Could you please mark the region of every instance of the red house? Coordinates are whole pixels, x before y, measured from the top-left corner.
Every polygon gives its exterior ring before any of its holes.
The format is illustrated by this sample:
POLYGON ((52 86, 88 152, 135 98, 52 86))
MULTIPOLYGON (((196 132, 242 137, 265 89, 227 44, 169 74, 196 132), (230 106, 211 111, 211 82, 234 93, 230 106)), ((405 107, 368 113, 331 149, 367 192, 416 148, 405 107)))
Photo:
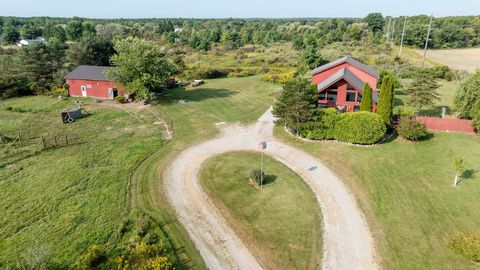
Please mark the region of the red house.
POLYGON ((362 63, 357 60, 347 56, 336 60, 325 65, 319 67, 311 71, 312 77, 312 83, 317 84, 318 94, 318 106, 322 108, 334 107, 341 111, 355 111, 359 110, 364 87, 367 82, 372 87, 373 110, 375 111, 378 100, 377 83, 380 77, 377 71, 373 68, 362 63))
POLYGON ((123 95, 123 90, 113 81, 106 78, 105 71, 112 67, 96 66, 91 66, 81 65, 65 76, 66 83, 70 86, 68 91, 70 96, 79 97, 88 97, 102 99, 113 99, 119 95, 123 95))

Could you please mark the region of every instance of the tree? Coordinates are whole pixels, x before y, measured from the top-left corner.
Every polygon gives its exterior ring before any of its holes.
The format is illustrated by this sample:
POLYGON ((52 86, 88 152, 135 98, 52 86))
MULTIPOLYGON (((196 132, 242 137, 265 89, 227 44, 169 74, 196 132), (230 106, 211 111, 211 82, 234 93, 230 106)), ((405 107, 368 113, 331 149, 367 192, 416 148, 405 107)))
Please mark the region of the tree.
POLYGON ((2 36, 3 43, 4 42, 8 44, 14 44, 19 40, 20 36, 19 32, 17 30, 14 26, 9 24, 10 25, 6 25, 3 29, 2 36))
POLYGON ((385 24, 385 21, 382 14, 380 13, 369 13, 364 19, 364 21, 374 33, 382 32, 385 24))
POLYGON ((64 43, 67 39, 66 33, 64 29, 60 26, 56 26, 55 24, 51 23, 47 23, 44 28, 43 33, 43 37, 45 37, 49 42, 54 39, 59 41, 60 42, 64 43))
POLYGON ((327 63, 328 61, 323 58, 316 46, 310 45, 308 45, 303 51, 301 55, 300 63, 299 68, 300 73, 303 73, 309 70, 311 70, 317 67, 327 63))
POLYGON ((394 87, 394 80, 390 75, 383 80, 382 84, 376 112, 378 114, 381 116, 387 126, 390 126, 393 114, 393 109, 394 87))
POLYGON ((473 112, 475 108, 475 104, 480 98, 480 71, 478 71, 468 77, 460 86, 455 95, 454 103, 455 107, 459 112, 461 117, 472 118, 476 115, 473 112))
POLYGON ((83 21, 79 19, 75 19, 73 20, 72 20, 67 23, 66 32, 68 40, 72 41, 76 41, 80 40, 83 34, 83 21))
POLYGON ((112 42, 95 36, 89 36, 82 39, 81 41, 70 44, 66 54, 69 66, 74 67, 81 65, 89 65, 106 66, 110 65, 110 58, 115 52, 112 42))
POLYGON ((136 38, 130 37, 126 39, 117 41, 114 47, 117 53, 111 57, 111 62, 115 67, 106 74, 109 78, 118 82, 138 98, 143 99, 149 98, 150 92, 161 87, 174 72, 174 67, 167 59, 159 46, 154 42, 136 38))
POLYGON ((455 176, 453 186, 455 187, 458 185, 460 178, 463 174, 465 172, 465 168, 464 159, 462 156, 455 156, 453 160, 453 165, 455 172, 455 176))
POLYGON ((368 83, 366 83, 364 87, 360 108, 360 111, 367 111, 371 112, 372 110, 372 89, 368 83))
POLYGON ((309 80, 300 78, 295 78, 283 84, 283 89, 281 94, 276 101, 273 108, 273 115, 278 118, 277 123, 286 125, 289 128, 293 130, 298 134, 301 124, 309 122, 312 118, 316 104, 316 89, 311 84, 309 80))
POLYGON ((435 100, 439 100, 439 95, 437 91, 439 86, 431 73, 425 70, 423 70, 418 72, 414 74, 413 80, 406 89, 409 94, 407 102, 408 104, 421 109, 425 106, 433 105, 435 100))

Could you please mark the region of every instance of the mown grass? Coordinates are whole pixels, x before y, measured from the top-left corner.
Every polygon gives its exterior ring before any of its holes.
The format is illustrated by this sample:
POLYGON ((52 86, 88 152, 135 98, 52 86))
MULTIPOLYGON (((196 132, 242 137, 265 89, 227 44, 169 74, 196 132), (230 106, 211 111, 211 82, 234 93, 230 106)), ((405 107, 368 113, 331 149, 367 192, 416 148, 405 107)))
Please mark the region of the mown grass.
POLYGON ((270 83, 262 82, 256 77, 249 77, 245 78, 234 78, 211 80, 207 80, 205 85, 195 88, 184 88, 173 89, 160 97, 158 106, 167 113, 173 122, 174 136, 166 145, 141 163, 132 175, 131 200, 133 208, 147 214, 160 225, 164 233, 168 236, 169 240, 176 249, 177 255, 189 268, 198 269, 206 269, 204 262, 188 236, 182 225, 176 220, 174 212, 165 197, 162 181, 164 169, 176 155, 187 147, 201 141, 214 136, 219 132, 214 123, 225 122, 238 122, 242 124, 247 124, 257 119, 270 105, 272 99, 271 95, 276 86, 270 83), (188 101, 182 105, 179 100, 188 101))
POLYGON ((7 135, 20 134, 25 140, 23 146, 13 145, 0 145, 1 163, 10 163, 0 168, 0 188, 2 195, 0 204, 0 267, 14 266, 28 258, 23 257, 40 248, 49 250, 50 267, 70 268, 75 261, 92 244, 114 244, 119 227, 126 215, 127 187, 130 170, 135 163, 163 145, 162 127, 152 123, 157 119, 148 113, 140 112, 143 122, 121 110, 95 106, 87 102, 87 110, 92 114, 71 124, 62 124, 58 110, 74 106, 73 98, 65 101, 45 96, 37 96, 9 99, 4 101, 5 105, 24 109, 28 111, 23 113, 0 110, 0 133, 7 135), (70 145, 41 151, 39 136, 67 135, 78 135, 79 141, 70 145), (36 138, 27 141, 26 138, 36 138))
POLYGON ((371 148, 363 148, 333 143, 309 143, 296 140, 277 127, 274 133, 281 139, 314 155, 323 161, 341 177, 355 194, 361 207, 366 214, 376 242, 377 251, 385 269, 477 269, 479 264, 474 264, 453 253, 447 246, 455 232, 470 232, 478 230, 480 223, 480 209, 478 205, 478 196, 480 189, 480 156, 477 151, 480 147, 480 137, 460 134, 435 133, 431 139, 416 144, 405 142, 399 139, 371 148), (454 155, 463 155, 468 165, 468 177, 463 180, 457 188, 452 187, 454 172, 452 165, 454 155))
POLYGON ((265 156, 265 184, 261 191, 249 178, 250 171, 259 168, 260 154, 251 152, 231 152, 214 157, 207 161, 200 172, 200 180, 203 187, 214 203, 221 211, 242 240, 264 268, 269 269, 318 269, 321 257, 321 224, 319 208, 312 192, 299 176, 285 166, 272 158, 265 156))

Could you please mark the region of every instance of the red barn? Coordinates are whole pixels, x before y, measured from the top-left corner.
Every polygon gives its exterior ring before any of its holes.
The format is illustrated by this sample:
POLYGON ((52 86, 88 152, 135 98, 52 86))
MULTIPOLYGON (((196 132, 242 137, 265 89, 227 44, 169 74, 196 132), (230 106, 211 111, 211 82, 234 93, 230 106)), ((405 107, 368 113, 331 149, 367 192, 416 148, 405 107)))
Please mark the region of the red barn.
POLYGON ((66 83, 70 86, 68 91, 70 96, 79 97, 89 97, 101 99, 113 99, 119 95, 123 95, 123 90, 113 81, 106 78, 105 71, 112 67, 96 66, 91 66, 81 65, 65 76, 66 83))
POLYGON ((372 87, 373 110, 376 110, 376 103, 378 102, 377 83, 380 77, 377 71, 373 68, 362 63, 357 60, 347 56, 339 59, 317 68, 312 71, 312 83, 317 84, 318 94, 318 106, 322 108, 335 107, 342 111, 355 111, 359 110, 362 95, 365 84, 367 83, 372 87))

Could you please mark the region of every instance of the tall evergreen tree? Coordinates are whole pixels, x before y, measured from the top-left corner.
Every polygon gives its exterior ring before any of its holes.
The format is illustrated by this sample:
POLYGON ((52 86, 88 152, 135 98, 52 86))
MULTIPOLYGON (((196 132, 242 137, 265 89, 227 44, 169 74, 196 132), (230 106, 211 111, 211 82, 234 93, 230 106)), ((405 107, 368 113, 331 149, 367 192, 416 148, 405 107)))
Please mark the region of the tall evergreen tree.
POLYGON ((435 100, 439 100, 439 95, 437 91, 439 86, 430 72, 426 71, 416 72, 412 82, 408 86, 406 90, 409 94, 407 102, 410 105, 421 109, 425 106, 433 105, 435 100))
POLYGON ((376 112, 378 114, 381 116, 387 126, 390 126, 393 114, 393 108, 394 86, 395 81, 393 77, 389 76, 383 80, 376 112))
POLYGON ((301 124, 308 122, 312 119, 315 107, 316 107, 316 92, 308 79, 296 78, 289 81, 283 85, 283 90, 274 105, 273 110, 273 115, 278 118, 277 123, 286 125, 288 127, 294 130, 298 133, 301 124))
POLYGON ((360 107, 360 111, 367 111, 371 112, 372 110, 372 89, 368 83, 366 83, 363 90, 362 99, 360 107))

